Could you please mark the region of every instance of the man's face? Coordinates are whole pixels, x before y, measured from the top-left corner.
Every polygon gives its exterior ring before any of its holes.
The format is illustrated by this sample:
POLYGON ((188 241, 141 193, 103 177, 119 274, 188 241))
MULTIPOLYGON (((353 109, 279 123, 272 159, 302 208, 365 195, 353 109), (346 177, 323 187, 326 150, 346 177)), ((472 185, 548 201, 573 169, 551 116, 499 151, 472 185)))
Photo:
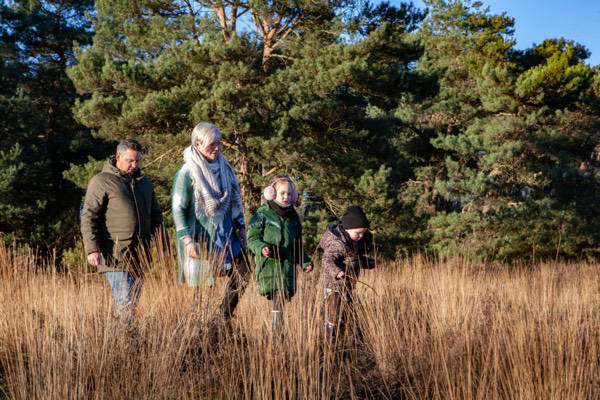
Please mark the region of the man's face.
POLYGON ((120 170, 127 173, 132 174, 139 168, 139 163, 142 157, 142 153, 131 149, 127 149, 126 152, 122 153, 117 152, 116 157, 116 167, 120 170))

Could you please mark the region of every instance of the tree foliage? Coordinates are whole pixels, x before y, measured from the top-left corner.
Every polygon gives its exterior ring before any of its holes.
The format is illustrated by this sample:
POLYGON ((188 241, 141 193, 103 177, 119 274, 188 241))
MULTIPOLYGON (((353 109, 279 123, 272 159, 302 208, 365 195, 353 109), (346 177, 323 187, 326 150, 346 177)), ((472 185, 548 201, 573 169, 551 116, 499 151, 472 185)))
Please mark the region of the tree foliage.
POLYGON ((69 167, 69 163, 81 163, 87 159, 87 154, 94 152, 94 143, 87 129, 75 122, 71 111, 76 95, 74 88, 65 71, 66 67, 74 62, 72 47, 74 43, 87 44, 91 38, 90 22, 84 18, 84 13, 93 9, 93 2, 84 0, 51 0, 47 1, 12 1, 0 3, 0 111, 2 115, 0 160, 2 179, 0 203, 0 229, 5 240, 17 239, 20 243, 28 243, 42 250, 60 249, 73 245, 76 233, 76 213, 79 194, 78 188, 63 179, 62 173, 69 167))
POLYGON ((594 91, 598 73, 583 62, 589 54, 581 45, 561 39, 547 41, 523 52, 513 50, 512 30, 513 20, 504 15, 493 16, 478 3, 431 1, 430 17, 425 23, 421 34, 428 50, 418 67, 440 74, 440 93, 432 100, 412 108, 411 118, 431 145, 431 157, 415 170, 420 190, 410 190, 416 208, 427 214, 432 247, 447 254, 460 250, 482 258, 506 259, 562 256, 573 257, 598 256, 598 197, 595 164, 590 163, 590 155, 600 139, 598 98, 594 91))
MULTIPOLYGON (((421 97, 436 84, 422 85, 429 78, 409 68, 422 55, 422 46, 408 34, 425 15, 406 5, 400 12, 389 6, 346 15, 352 3, 283 1, 214 3, 168 1, 127 3, 111 0, 97 1, 94 45, 77 50, 78 63, 68 70, 80 93, 88 97, 76 105, 76 117, 104 138, 112 140, 125 136, 136 136, 149 147, 148 159, 162 161, 146 166, 146 170, 156 181, 167 184, 181 161, 181 151, 188 143, 190 130, 198 121, 209 120, 223 131, 226 155, 234 162, 240 178, 245 209, 249 213, 257 208, 261 187, 273 174, 288 173, 299 181, 300 188, 335 215, 348 203, 364 201, 363 194, 375 199, 371 209, 385 227, 386 213, 391 220, 398 217, 396 178, 403 176, 398 167, 404 163, 394 155, 393 143, 397 121, 377 114, 377 110, 394 108, 402 92, 421 97), (375 191, 373 185, 382 185, 375 191)), ((169 193, 164 191, 162 204, 168 204, 169 193)))
POLYGON ((480 259, 597 258, 600 161, 600 70, 585 63, 590 54, 584 45, 562 38, 550 38, 521 51, 515 48, 513 19, 504 13, 495 16, 480 2, 465 0, 426 0, 426 11, 409 4, 372 3, 368 1, 215 0, 96 0, 15 1, 1 8, 2 65, 0 106, 3 147, 0 157, 4 180, 1 189, 2 232, 32 239, 36 235, 21 228, 27 220, 56 233, 76 230, 76 204, 88 179, 98 170, 118 139, 135 136, 147 147, 143 168, 154 183, 168 222, 172 177, 180 164, 193 127, 202 120, 214 122, 223 132, 224 151, 240 177, 245 212, 250 215, 258 206, 261 187, 276 174, 292 175, 303 194, 301 204, 308 249, 312 251, 327 223, 334 221, 348 204, 361 204, 371 218, 379 248, 387 254, 429 249, 446 255, 460 252, 480 259), (33 178, 40 191, 22 185, 33 178))

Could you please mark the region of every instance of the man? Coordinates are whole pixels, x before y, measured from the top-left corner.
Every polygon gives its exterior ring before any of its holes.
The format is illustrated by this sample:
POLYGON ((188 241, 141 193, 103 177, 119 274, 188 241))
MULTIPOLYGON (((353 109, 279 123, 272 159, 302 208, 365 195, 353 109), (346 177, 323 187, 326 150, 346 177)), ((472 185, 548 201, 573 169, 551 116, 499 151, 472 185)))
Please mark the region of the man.
POLYGON ((88 263, 96 267, 99 273, 104 273, 111 287, 115 300, 119 317, 133 329, 132 314, 138 300, 143 279, 142 260, 148 260, 148 249, 152 235, 162 232, 163 217, 151 183, 140 171, 139 164, 142 157, 142 146, 134 139, 125 139, 119 143, 115 156, 110 158, 105 164, 102 171, 90 179, 85 198, 81 218, 81 229, 88 263))

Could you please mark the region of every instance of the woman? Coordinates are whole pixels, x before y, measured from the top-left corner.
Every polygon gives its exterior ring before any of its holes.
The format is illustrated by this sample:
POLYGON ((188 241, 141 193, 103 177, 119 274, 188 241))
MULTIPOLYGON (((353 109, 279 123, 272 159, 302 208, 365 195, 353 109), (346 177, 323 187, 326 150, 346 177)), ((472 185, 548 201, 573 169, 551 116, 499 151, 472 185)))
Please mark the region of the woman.
MULTIPOLYGON (((229 321, 248 281, 248 268, 242 249, 245 239, 245 224, 242 212, 239 184, 233 169, 220 152, 220 133, 216 126, 203 121, 194 128, 191 137, 191 145, 184 150, 184 164, 175 175, 173 187, 172 211, 177 233, 177 244, 179 268, 179 280, 187 263, 195 261, 199 265, 210 260, 216 270, 224 273, 230 277, 221 309, 225 322, 229 321)), ((187 277, 189 285, 196 286, 198 281, 187 277)))

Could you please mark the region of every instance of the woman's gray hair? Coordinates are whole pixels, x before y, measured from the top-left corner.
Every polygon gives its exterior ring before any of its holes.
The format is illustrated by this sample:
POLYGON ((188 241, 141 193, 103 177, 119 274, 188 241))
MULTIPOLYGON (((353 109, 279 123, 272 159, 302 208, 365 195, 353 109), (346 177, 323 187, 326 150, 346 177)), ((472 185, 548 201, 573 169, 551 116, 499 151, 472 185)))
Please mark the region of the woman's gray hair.
POLYGON ((201 122, 195 126, 192 132, 191 139, 192 146, 194 146, 199 142, 202 147, 209 145, 221 139, 221 134, 217 127, 214 124, 206 122, 201 122))

